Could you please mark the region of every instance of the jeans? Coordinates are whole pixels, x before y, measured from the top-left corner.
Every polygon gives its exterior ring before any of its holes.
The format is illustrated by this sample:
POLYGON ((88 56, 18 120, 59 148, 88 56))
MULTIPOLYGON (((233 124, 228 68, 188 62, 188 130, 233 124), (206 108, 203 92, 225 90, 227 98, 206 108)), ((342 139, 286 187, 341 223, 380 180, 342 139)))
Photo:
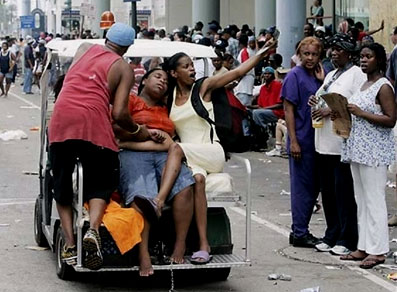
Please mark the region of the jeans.
POLYGON ((28 93, 32 91, 32 69, 30 68, 25 68, 24 80, 23 91, 23 92, 28 93))
POLYGON ((275 115, 271 109, 266 109, 261 108, 253 110, 252 115, 253 113, 253 119, 256 124, 266 129, 268 125, 268 124, 277 122, 279 118, 275 115))

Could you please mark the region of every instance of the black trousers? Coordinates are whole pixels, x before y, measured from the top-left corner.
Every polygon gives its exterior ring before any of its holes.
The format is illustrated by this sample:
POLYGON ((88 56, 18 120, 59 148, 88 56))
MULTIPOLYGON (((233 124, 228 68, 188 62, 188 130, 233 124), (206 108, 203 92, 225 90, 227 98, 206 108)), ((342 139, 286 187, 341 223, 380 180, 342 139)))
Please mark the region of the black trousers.
POLYGON ((358 238, 357 213, 357 208, 354 195, 353 181, 350 168, 350 164, 342 163, 339 155, 326 155, 320 154, 320 180, 323 206, 327 227, 323 241, 331 246, 337 245, 341 245, 351 250, 356 250, 358 238))

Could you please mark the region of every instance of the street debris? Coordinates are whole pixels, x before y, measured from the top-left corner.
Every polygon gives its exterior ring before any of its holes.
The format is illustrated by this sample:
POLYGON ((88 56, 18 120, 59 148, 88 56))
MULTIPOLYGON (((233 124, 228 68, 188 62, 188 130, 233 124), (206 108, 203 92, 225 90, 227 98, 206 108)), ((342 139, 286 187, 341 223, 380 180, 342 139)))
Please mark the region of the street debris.
POLYGON ((392 270, 397 270, 397 265, 382 264, 380 264, 379 267, 380 267, 392 270))
POLYGON ((269 274, 268 276, 268 280, 276 280, 287 281, 291 281, 292 279, 293 278, 289 275, 285 274, 269 274))
POLYGON ((0 227, 9 227, 10 225, 11 224, 2 223, 4 224, 0 224, 0 227))
POLYGON ((393 243, 397 243, 397 238, 394 238, 389 242, 393 243))
POLYGON ((306 288, 299 291, 300 292, 320 292, 320 286, 316 286, 318 287, 306 288))
POLYGON ((393 272, 395 273, 391 273, 387 275, 387 279, 395 281, 397 281, 397 272, 393 272))
POLYGON ((259 213, 256 211, 251 211, 251 215, 257 215, 259 213))
POLYGON ((396 182, 387 181, 386 186, 390 188, 394 188, 395 190, 396 186, 396 182))
POLYGON ((30 131, 39 131, 40 129, 41 128, 37 126, 35 127, 30 128, 30 131))
POLYGON ((340 266, 325 266, 326 269, 331 270, 339 270, 343 268, 340 266))
POLYGON ((25 170, 21 172, 25 175, 38 175, 40 174, 36 171, 27 171, 25 170))
POLYGON ((20 106, 21 109, 36 109, 36 106, 20 106))
POLYGON ((21 130, 7 130, 0 133, 0 140, 7 141, 11 140, 15 140, 28 139, 28 137, 26 133, 21 130))
POLYGON ((287 217, 288 216, 292 216, 291 212, 287 213, 280 213, 279 216, 287 217))
POLYGON ((287 190, 282 189, 282 192, 281 190, 280 195, 284 196, 282 195, 289 195, 287 196, 291 195, 291 192, 285 191, 287 190))
POLYGON ((240 168, 240 166, 238 165, 231 165, 227 167, 231 168, 240 168))
POLYGON ((13 118, 15 116, 13 115, 8 115, 5 117, 9 118, 13 118))
POLYGON ((263 162, 264 163, 272 163, 272 161, 268 159, 258 159, 258 160, 263 162))
POLYGON ((32 246, 25 246, 25 249, 31 250, 40 251, 48 250, 50 248, 46 247, 32 246))

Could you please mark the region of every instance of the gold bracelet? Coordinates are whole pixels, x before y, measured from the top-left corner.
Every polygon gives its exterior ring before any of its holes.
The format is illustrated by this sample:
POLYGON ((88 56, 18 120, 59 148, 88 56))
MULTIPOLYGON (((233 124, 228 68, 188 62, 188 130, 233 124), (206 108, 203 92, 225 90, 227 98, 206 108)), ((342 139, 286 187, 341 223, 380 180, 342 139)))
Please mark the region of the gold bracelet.
POLYGON ((131 135, 135 135, 141 130, 141 126, 139 124, 135 124, 137 125, 137 129, 133 132, 130 132, 131 135))

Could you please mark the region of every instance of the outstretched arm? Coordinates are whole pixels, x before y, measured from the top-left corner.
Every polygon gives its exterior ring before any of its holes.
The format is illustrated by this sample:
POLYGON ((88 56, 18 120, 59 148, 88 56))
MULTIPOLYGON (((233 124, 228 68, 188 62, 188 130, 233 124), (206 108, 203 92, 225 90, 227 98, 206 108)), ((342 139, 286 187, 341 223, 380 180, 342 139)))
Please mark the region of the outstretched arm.
POLYGON ((272 42, 267 46, 258 51, 256 55, 250 58, 245 62, 236 68, 228 72, 214 76, 205 79, 202 85, 200 90, 200 94, 206 102, 211 100, 211 91, 215 89, 223 87, 234 80, 240 78, 246 74, 250 70, 258 64, 262 59, 268 55, 270 49, 276 47, 277 42, 272 42))
POLYGON ((384 29, 384 20, 382 20, 381 25, 379 28, 371 31, 367 31, 366 33, 367 35, 371 35, 376 33, 384 29))

